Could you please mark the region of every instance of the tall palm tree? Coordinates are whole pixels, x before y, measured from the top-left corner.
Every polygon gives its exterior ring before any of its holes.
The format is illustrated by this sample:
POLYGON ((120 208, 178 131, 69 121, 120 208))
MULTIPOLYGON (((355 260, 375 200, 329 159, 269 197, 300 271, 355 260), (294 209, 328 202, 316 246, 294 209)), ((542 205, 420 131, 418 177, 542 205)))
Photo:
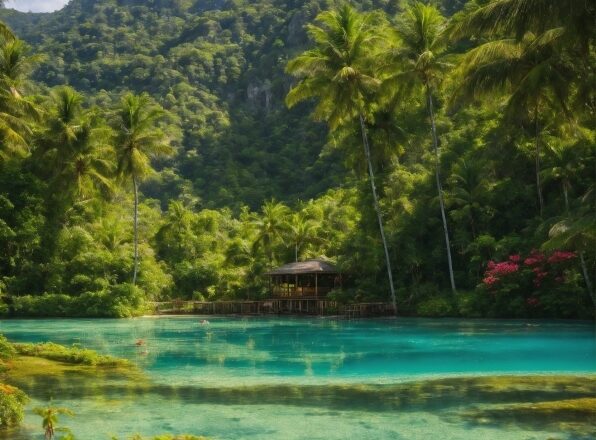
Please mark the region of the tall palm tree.
POLYGON ((458 208, 456 211, 452 211, 453 218, 467 219, 470 229, 472 240, 477 238, 481 211, 482 209, 482 202, 486 195, 488 187, 487 183, 483 177, 483 170, 468 161, 462 160, 455 166, 449 181, 451 188, 448 194, 448 202, 458 208))
POLYGON ((181 201, 171 201, 168 206, 167 216, 165 223, 158 231, 156 237, 159 242, 164 242, 166 249, 173 243, 175 243, 175 259, 182 260, 195 258, 193 245, 191 246, 194 236, 192 232, 193 220, 193 214, 181 201))
POLYGON ((292 107, 302 101, 315 97, 318 101, 314 114, 315 118, 327 121, 332 131, 357 121, 360 127, 365 158, 367 165, 375 209, 384 249, 391 296, 395 313, 397 313, 396 298, 388 247, 383 224, 382 214, 378 199, 367 131, 367 123, 371 117, 373 97, 380 84, 372 71, 371 57, 375 52, 375 42, 378 38, 373 25, 374 15, 358 13, 355 9, 346 4, 337 10, 324 12, 318 15, 316 19, 319 25, 308 25, 307 29, 309 36, 315 41, 315 48, 305 52, 289 62, 287 66, 288 72, 301 78, 300 82, 290 91, 286 98, 287 106, 292 107))
POLYGON ((60 173, 57 177, 60 183, 65 187, 67 191, 73 194, 76 200, 81 201, 87 199, 98 191, 110 192, 113 188, 114 154, 112 146, 103 138, 106 130, 92 126, 92 121, 86 121, 78 138, 72 145, 72 149, 64 162, 60 173))
POLYGON ((39 114, 37 108, 29 98, 25 97, 23 89, 27 75, 35 64, 40 60, 40 56, 27 56, 27 47, 22 41, 17 39, 4 24, 0 23, 0 153, 0 160, 25 152, 28 146, 27 136, 31 134, 29 122, 38 118, 39 114))
POLYGON ((314 219, 308 218, 302 213, 298 212, 293 214, 290 218, 287 225, 287 235, 290 242, 294 247, 294 251, 295 261, 298 262, 300 253, 304 245, 318 241, 316 235, 319 225, 314 219))
POLYGON ((117 140, 118 174, 123 179, 131 179, 133 187, 134 203, 133 227, 134 231, 134 253, 133 286, 137 280, 139 259, 138 250, 138 204, 139 200, 138 187, 140 181, 152 172, 151 159, 155 157, 172 154, 173 150, 170 145, 168 137, 159 124, 166 117, 166 113, 159 105, 155 104, 147 94, 136 95, 129 93, 123 97, 118 115, 117 128, 118 136, 117 140))
POLYGON ((469 101, 483 96, 506 95, 505 119, 509 121, 532 121, 525 124, 530 131, 534 141, 534 158, 537 195, 540 215, 542 215, 544 205, 540 175, 541 169, 541 134, 545 124, 543 114, 547 108, 558 109, 568 115, 567 101, 570 89, 570 82, 573 76, 573 69, 565 58, 561 57, 553 44, 561 30, 553 30, 537 36, 528 32, 520 42, 514 38, 505 38, 487 42, 471 50, 463 57, 458 72, 461 76, 461 86, 455 95, 460 99, 469 101))
POLYGON ((48 117, 47 127, 41 136, 36 154, 41 156, 46 164, 51 164, 52 173, 51 178, 56 191, 62 196, 67 195, 80 202, 94 194, 97 190, 107 191, 111 190, 114 165, 114 152, 110 142, 110 130, 101 124, 94 114, 82 108, 83 97, 73 89, 69 87, 59 87, 51 92, 51 98, 52 102, 48 117))
POLYGON ((275 256, 274 247, 276 242, 283 239, 287 228, 287 217, 290 211, 288 207, 282 203, 271 200, 264 203, 261 209, 261 214, 252 222, 257 231, 254 245, 255 249, 262 245, 267 256, 270 267, 272 266, 275 260, 275 256))
POLYGON ((492 0, 481 4, 473 4, 455 17, 451 26, 451 35, 456 38, 481 35, 491 37, 509 35, 521 40, 528 31, 539 34, 551 29, 559 28, 564 31, 558 35, 568 48, 575 50, 584 55, 589 52, 590 42, 594 37, 594 23, 596 19, 596 7, 593 2, 585 0, 492 0))
POLYGON ((450 241, 441 176, 441 168, 438 136, 436 126, 433 94, 441 80, 445 71, 449 66, 441 57, 447 48, 443 36, 446 21, 437 8, 420 2, 416 2, 407 7, 398 20, 396 31, 398 38, 396 48, 392 50, 389 57, 389 69, 393 70, 386 80, 386 84, 393 88, 399 93, 414 93, 418 85, 422 85, 424 93, 431 125, 431 132, 435 158, 435 176, 446 248, 451 289, 455 294, 456 288, 454 276, 450 241))
POLYGON ((586 169, 586 157, 582 154, 578 154, 576 146, 561 142, 557 139, 552 139, 554 141, 546 143, 547 162, 545 168, 541 174, 544 182, 555 181, 560 183, 563 195, 565 212, 569 216, 571 207, 569 194, 572 189, 572 184, 578 175, 582 171, 586 169))

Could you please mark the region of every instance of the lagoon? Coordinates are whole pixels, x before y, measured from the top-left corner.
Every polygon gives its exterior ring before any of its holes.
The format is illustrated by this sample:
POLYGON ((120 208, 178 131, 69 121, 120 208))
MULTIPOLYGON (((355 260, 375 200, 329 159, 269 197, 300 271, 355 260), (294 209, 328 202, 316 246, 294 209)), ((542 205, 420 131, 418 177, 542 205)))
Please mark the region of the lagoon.
POLYGON ((111 435, 190 433, 220 439, 424 439, 428 438, 459 439, 570 439, 589 438, 593 433, 567 419, 558 424, 530 418, 510 417, 505 406, 595 396, 596 348, 593 323, 582 322, 397 319, 355 320, 312 318, 194 317, 149 317, 125 320, 1 320, 0 331, 14 342, 51 341, 67 345, 77 344, 134 361, 147 374, 142 385, 107 377, 28 378, 17 384, 33 397, 23 429, 10 435, 16 440, 40 439, 39 421, 30 411, 33 406, 51 402, 74 409, 78 416, 62 420, 81 440, 109 439, 111 435), (525 389, 516 393, 495 386, 494 376, 524 378, 525 389), (565 376, 565 385, 548 386, 548 377, 565 376), (542 378, 540 383, 529 383, 529 375, 542 378))

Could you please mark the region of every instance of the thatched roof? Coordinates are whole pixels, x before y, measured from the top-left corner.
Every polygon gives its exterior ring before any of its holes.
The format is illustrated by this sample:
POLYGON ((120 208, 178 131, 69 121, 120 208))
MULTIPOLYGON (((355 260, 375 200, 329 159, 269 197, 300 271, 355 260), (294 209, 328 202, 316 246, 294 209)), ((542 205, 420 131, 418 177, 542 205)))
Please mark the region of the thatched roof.
POLYGON ((266 275, 289 275, 312 274, 338 274, 339 272, 335 266, 323 260, 315 259, 307 260, 307 261, 291 263, 282 266, 266 273, 266 275))

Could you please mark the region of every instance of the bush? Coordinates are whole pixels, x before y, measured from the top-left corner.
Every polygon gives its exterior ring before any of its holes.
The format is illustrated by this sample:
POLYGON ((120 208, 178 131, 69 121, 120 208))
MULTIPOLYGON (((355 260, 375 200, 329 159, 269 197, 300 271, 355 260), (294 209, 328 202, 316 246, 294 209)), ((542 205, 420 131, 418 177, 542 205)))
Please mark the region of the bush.
POLYGON ((0 428, 7 428, 19 425, 23 419, 24 415, 24 407, 28 400, 26 394, 17 388, 12 386, 0 383, 0 428))
POLYGON ((455 298, 457 311, 459 316, 467 318, 480 318, 484 316, 487 306, 488 301, 484 292, 473 291, 471 292, 458 292, 455 298))
POLYGON ((441 317, 454 316, 454 309, 453 305, 449 299, 443 296, 436 296, 427 299, 421 302, 417 306, 417 314, 422 317, 441 317))
POLYGON ((62 294, 46 294, 39 296, 22 296, 13 298, 12 315, 16 317, 112 317, 119 318, 137 316, 145 312, 145 305, 144 292, 138 287, 126 283, 113 286, 103 292, 87 292, 77 296, 70 296, 62 294))
POLYGON ((518 254, 510 255, 507 260, 498 262, 489 261, 482 283, 478 290, 488 297, 486 309, 488 317, 497 317, 520 318, 524 317, 543 318, 593 318, 593 312, 588 295, 583 286, 582 278, 578 270, 577 256, 574 252, 557 251, 547 254, 533 249, 525 258, 518 254))
POLYGON ((0 333, 0 360, 8 360, 12 358, 16 353, 16 351, 12 344, 2 335, 0 333))
POLYGON ((32 356, 73 364, 106 367, 129 367, 133 365, 127 360, 122 359, 106 355, 101 355, 92 350, 76 347, 68 347, 50 342, 37 344, 14 344, 14 348, 18 354, 25 356, 32 356))

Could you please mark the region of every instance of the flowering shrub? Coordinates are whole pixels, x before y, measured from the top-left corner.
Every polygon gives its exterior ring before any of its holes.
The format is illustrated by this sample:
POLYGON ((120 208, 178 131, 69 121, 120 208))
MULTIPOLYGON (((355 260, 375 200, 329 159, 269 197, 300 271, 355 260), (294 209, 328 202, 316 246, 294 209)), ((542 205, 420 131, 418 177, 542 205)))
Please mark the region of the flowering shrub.
POLYGON ((558 250, 548 254, 537 250, 533 250, 523 258, 521 254, 513 254, 503 261, 488 261, 480 287, 490 294, 492 299, 493 315, 513 317, 517 316, 554 317, 571 317, 572 311, 580 303, 584 301, 583 289, 581 285, 581 278, 577 269, 577 253, 558 250))

